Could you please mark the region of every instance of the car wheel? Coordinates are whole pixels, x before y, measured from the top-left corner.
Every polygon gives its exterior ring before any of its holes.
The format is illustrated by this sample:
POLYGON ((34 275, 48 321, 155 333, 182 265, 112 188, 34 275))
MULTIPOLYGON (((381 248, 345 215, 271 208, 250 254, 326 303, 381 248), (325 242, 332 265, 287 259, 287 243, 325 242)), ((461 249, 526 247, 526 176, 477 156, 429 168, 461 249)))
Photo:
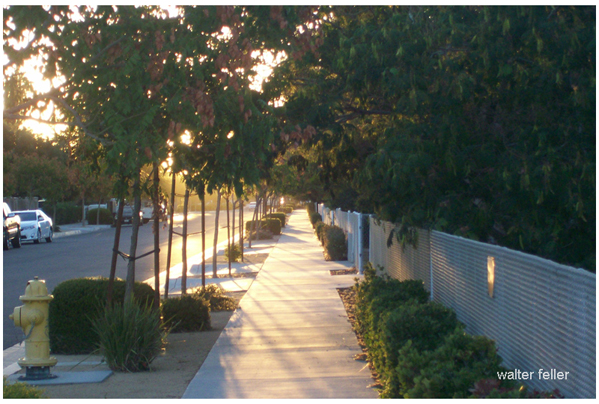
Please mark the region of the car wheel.
POLYGON ((49 230, 49 235, 46 239, 46 242, 49 243, 53 241, 53 230, 51 227, 49 230))
POLYGON ((8 250, 9 248, 9 240, 5 232, 4 237, 3 250, 8 250))
POLYGON ((35 244, 39 244, 41 240, 41 231, 38 227, 37 238, 33 240, 35 244))
POLYGON ((21 246, 21 233, 20 228, 16 236, 12 241, 12 244, 13 248, 20 248, 21 246))

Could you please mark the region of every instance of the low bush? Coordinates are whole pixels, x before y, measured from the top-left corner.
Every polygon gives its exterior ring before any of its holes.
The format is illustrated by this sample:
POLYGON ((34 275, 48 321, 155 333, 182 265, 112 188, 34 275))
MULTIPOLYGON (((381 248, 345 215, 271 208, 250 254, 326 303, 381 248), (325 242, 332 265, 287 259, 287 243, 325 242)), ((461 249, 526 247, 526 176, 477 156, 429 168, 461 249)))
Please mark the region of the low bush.
POLYGON ((3 399, 24 398, 44 398, 44 390, 37 387, 32 386, 26 383, 19 382, 13 383, 8 383, 7 377, 3 377, 3 399))
POLYGON ((310 221, 313 227, 313 229, 318 221, 322 221, 322 216, 317 212, 312 212, 309 217, 310 219, 310 221))
POLYGON ((494 342, 486 337, 466 334, 462 329, 457 329, 445 337, 442 344, 434 350, 419 350, 411 340, 398 351, 398 362, 396 370, 400 387, 400 395, 405 398, 466 398, 472 395, 471 389, 480 379, 497 378, 497 372, 506 371, 501 365, 501 357, 497 354, 494 342))
POLYGON ((281 207, 277 208, 277 212, 279 212, 283 213, 288 214, 293 212, 293 208, 292 207, 288 207, 284 206, 285 207, 281 207))
POLYGON ((312 215, 310 214, 316 211, 314 203, 310 202, 308 202, 306 206, 306 208, 308 215, 312 215))
MULTIPOLYGON (((114 221, 113 215, 110 210, 104 208, 100 208, 99 224, 108 225, 112 225, 114 221)), ((98 215, 97 217, 98 209, 96 208, 88 210, 86 219, 89 224, 97 224, 98 215)))
POLYGON ((390 397, 398 397, 400 385, 398 380, 396 369, 398 361, 398 351, 410 340, 413 347, 420 352, 435 349, 443 343, 445 336, 457 329, 464 328, 457 320, 455 312, 436 302, 419 303, 415 302, 408 302, 385 314, 381 326, 380 341, 377 341, 380 349, 373 352, 371 360, 376 361, 381 377, 385 378, 387 388, 384 395, 390 397))
POLYGON ((163 300, 161 307, 164 324, 173 332, 180 332, 201 331, 210 329, 210 302, 201 296, 194 294, 188 294, 178 297, 174 297, 163 300))
POLYGON ((320 221, 316 223, 315 228, 315 233, 317 237, 321 243, 324 243, 324 233, 328 226, 324 222, 320 221))
POLYGON ((279 219, 281 223, 281 227, 285 227, 286 223, 286 214, 284 213, 272 213, 267 215, 266 214, 266 218, 273 219, 279 219))
MULTIPOLYGON (((52 293, 54 297, 49 306, 49 327, 50 347, 53 353, 60 354, 83 354, 92 352, 97 348, 98 338, 92 327, 92 321, 102 313, 106 302, 108 283, 108 278, 80 278, 65 281, 56 286, 52 293)), ((154 292, 150 285, 136 281, 134 288, 134 299, 139 306, 145 307, 153 302, 154 292)), ((118 279, 114 281, 113 292, 113 302, 123 304, 125 289, 125 281, 118 279)))
POLYGON ((56 204, 56 209, 55 224, 68 224, 81 222, 82 216, 82 208, 73 202, 60 202, 56 204))
POLYGON ((247 221, 245 228, 248 233, 254 229, 258 229, 259 227, 267 229, 274 235, 281 235, 281 221, 278 219, 263 219, 259 221, 247 221))
POLYGON ((231 243, 231 248, 227 247, 225 248, 224 253, 225 256, 229 261, 234 262, 238 261, 241 257, 241 250, 238 244, 234 243, 232 245, 231 243))
POLYGON ((236 300, 230 297, 225 295, 222 289, 218 285, 210 284, 205 287, 200 287, 196 289, 193 293, 193 295, 206 300, 209 302, 211 311, 232 311, 237 308, 237 304, 236 300))
MULTIPOLYGON (((387 398, 402 397, 406 398, 419 397, 435 398, 472 396, 476 384, 482 379, 497 378, 497 371, 505 371, 500 365, 502 360, 497 354, 493 341, 483 337, 474 337, 464 333, 464 326, 458 322, 454 312, 440 304, 428 301, 429 294, 423 286, 422 281, 415 280, 399 281, 385 275, 377 276, 377 271, 369 263, 364 272, 364 280, 355 284, 356 296, 356 331, 361 335, 368 350, 368 356, 383 385, 380 397, 387 398)), ((509 393, 493 391, 491 395, 516 395, 511 389, 509 393)))
POLYGON ((124 305, 116 304, 106 306, 103 313, 92 321, 93 329, 98 336, 98 346, 110 369, 117 371, 130 372, 146 371, 150 369, 150 365, 166 344, 167 333, 162 324, 160 313, 149 306, 142 307, 134 303, 125 303, 124 305))
POLYGON ((341 261, 347 259, 347 240, 344 232, 339 226, 328 226, 323 231, 324 235, 323 239, 323 243, 325 255, 325 259, 328 261, 341 261))

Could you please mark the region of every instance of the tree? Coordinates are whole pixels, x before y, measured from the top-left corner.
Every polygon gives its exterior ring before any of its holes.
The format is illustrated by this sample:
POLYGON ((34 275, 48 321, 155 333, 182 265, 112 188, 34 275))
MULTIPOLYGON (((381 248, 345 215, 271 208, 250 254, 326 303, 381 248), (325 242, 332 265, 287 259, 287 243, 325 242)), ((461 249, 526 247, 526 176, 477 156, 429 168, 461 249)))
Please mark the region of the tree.
POLYGON ((333 7, 332 16, 323 26, 319 60, 287 60, 271 84, 273 91, 289 82, 285 112, 288 120, 304 127, 311 124, 317 130, 311 144, 321 153, 322 186, 334 208, 345 203, 338 198, 346 193, 355 207, 376 213, 379 218, 397 223, 395 234, 401 242, 415 242, 410 229, 417 226, 436 229, 529 252, 562 262, 594 270, 595 178, 594 170, 595 110, 595 7, 412 7, 333 7))

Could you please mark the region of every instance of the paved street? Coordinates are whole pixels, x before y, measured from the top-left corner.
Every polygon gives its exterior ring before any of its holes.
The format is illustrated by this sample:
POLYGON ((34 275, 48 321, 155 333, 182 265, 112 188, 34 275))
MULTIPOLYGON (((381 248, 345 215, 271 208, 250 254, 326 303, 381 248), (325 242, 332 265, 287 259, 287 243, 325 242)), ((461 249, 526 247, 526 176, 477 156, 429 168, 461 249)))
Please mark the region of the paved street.
MULTIPOLYGON (((23 243, 22 249, 12 249, 3 252, 3 350, 23 340, 23 334, 8 317, 13 311, 14 307, 22 304, 18 299, 24 292, 27 282, 35 276, 45 280, 50 294, 56 285, 68 279, 95 276, 109 276, 114 238, 114 228, 107 228, 96 232, 65 237, 56 237, 52 243, 43 242, 39 244, 23 243)), ((152 222, 140 227, 138 243, 138 255, 153 250, 152 222)), ((136 261, 136 280, 143 281, 153 276, 153 254, 136 261)), ((166 221, 160 230, 161 251, 160 256, 161 272, 165 270, 167 253, 168 227, 166 221)), ((188 236, 188 257, 201 253, 201 234, 188 236)), ((206 223, 206 247, 210 248, 213 244, 214 212, 207 212, 206 223)), ((181 252, 182 238, 174 234, 171 267, 181 262, 181 252)), ((189 214, 188 225, 188 234, 199 232, 201 228, 201 214, 193 212, 189 214)), ((128 254, 132 227, 127 225, 122 227, 120 250, 128 254)), ((116 277, 126 279, 127 261, 118 257, 116 277)), ((226 239, 226 216, 226 212, 221 212, 220 222, 219 243, 226 239)), ((182 215, 175 215, 175 231, 182 232, 182 215)))

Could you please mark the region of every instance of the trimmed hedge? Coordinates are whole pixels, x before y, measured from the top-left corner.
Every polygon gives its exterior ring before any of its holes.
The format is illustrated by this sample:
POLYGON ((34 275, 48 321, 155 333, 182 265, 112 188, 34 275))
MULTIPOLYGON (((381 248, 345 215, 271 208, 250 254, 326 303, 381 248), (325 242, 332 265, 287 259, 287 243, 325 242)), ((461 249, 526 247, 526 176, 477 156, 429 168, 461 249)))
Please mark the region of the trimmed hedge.
MULTIPOLYGON (((106 224, 111 225, 115 222, 112 214, 110 210, 101 207, 100 211, 99 224, 106 224)), ((86 218, 88 224, 96 225, 97 221, 97 213, 99 209, 96 208, 88 210, 86 218)))
POLYGON ((323 231, 324 235, 323 242, 325 257, 326 261, 340 261, 347 260, 347 242, 345 234, 341 228, 337 226, 327 226, 323 231))
MULTIPOLYGON (((501 359, 497 354, 493 341, 483 337, 474 337, 464 333, 464 326, 458 322, 454 311, 437 303, 428 301, 429 294, 421 281, 414 280, 400 281, 376 274, 376 270, 368 263, 363 281, 356 284, 356 329, 362 336, 368 350, 368 355, 383 385, 381 398, 413 398, 472 397, 476 383, 484 379, 497 378, 497 371, 506 371, 500 365, 501 359)), ((512 384, 506 383, 500 387, 513 388, 512 384)))
POLYGON ((198 295, 190 294, 163 300, 161 307, 164 324, 171 329, 171 332, 184 332, 210 330, 211 327, 210 308, 210 302, 198 295))
POLYGON ((266 228, 274 235, 281 235, 281 221, 278 219, 263 219, 259 221, 247 221, 245 228, 247 233, 252 232, 253 223, 256 222, 255 228, 258 229, 260 223, 262 224, 262 228, 266 228))
MULTIPOLYGON (((97 335, 93 330, 92 321, 105 311, 108 283, 108 278, 80 278, 65 281, 56 286, 52 293, 54 297, 49 306, 49 326, 50 348, 54 354, 84 354, 93 352, 98 346, 99 340, 97 335)), ((137 304, 144 307, 153 303, 154 291, 148 284, 136 282, 134 288, 134 299, 137 304)), ((125 288, 125 280, 118 279, 114 281, 113 294, 113 302, 122 304, 124 300, 125 288)))
POLYGON ((325 222, 319 221, 318 221, 315 226, 315 233, 318 239, 321 243, 322 244, 324 244, 324 233, 329 226, 324 223, 325 222))
POLYGON ((322 216, 317 212, 312 212, 309 217, 310 219, 310 221, 313 227, 314 228, 317 222, 322 221, 322 216))
POLYGON ((281 223, 281 227, 285 227, 286 225, 286 214, 284 213, 273 213, 266 215, 267 220, 268 219, 279 219, 281 223))
POLYGON ((277 208, 277 212, 279 212, 283 213, 288 214, 293 212, 293 209, 294 208, 285 206, 286 207, 281 207, 277 208))

